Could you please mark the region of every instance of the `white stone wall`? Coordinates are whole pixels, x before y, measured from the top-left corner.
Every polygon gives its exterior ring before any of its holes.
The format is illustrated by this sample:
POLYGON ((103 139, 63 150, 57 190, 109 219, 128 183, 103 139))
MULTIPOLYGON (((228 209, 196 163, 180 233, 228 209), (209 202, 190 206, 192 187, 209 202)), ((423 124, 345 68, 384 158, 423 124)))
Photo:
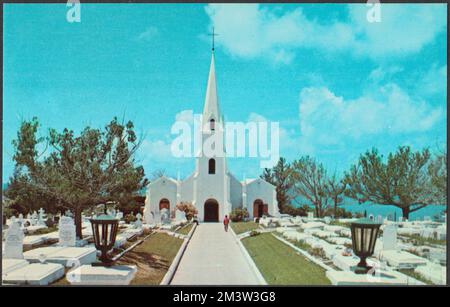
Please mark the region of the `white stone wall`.
POLYGON ((159 204, 161 199, 165 198, 169 200, 170 204, 170 211, 174 210, 177 203, 177 184, 175 180, 167 177, 162 177, 149 184, 148 189, 146 202, 146 206, 145 210, 147 211, 148 205, 150 208, 150 212, 152 212, 155 216, 159 216, 160 212, 159 211, 159 204))
POLYGON ((236 179, 232 174, 229 174, 230 180, 230 201, 233 209, 237 208, 241 208, 243 204, 242 195, 242 186, 241 182, 236 179))
POLYGON ((247 202, 248 203, 244 204, 248 211, 251 219, 254 217, 253 209, 253 205, 256 199, 261 199, 264 204, 268 204, 268 213, 274 216, 278 215, 278 207, 276 199, 276 191, 274 186, 261 179, 258 179, 246 184, 247 202))

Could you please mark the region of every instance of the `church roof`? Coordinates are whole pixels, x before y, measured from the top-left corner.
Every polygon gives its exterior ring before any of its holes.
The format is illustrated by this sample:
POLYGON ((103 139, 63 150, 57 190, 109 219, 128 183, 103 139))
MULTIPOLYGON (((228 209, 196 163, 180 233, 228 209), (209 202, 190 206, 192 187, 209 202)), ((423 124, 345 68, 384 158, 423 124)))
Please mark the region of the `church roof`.
POLYGON ((212 117, 217 121, 221 121, 222 120, 221 116, 220 111, 219 101, 217 91, 217 85, 215 68, 214 51, 212 55, 209 74, 207 89, 206 94, 203 114, 204 118, 208 119, 212 117))

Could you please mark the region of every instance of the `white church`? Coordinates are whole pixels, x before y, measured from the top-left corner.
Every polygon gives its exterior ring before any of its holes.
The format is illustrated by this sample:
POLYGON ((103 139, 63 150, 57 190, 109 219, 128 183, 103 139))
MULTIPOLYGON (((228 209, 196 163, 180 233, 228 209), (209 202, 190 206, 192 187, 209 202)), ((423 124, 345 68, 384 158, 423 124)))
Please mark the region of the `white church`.
MULTIPOLYGON (((279 214, 275 186, 262 179, 248 179, 240 181, 228 170, 226 156, 224 150, 221 154, 207 155, 202 151, 195 161, 195 172, 185 180, 178 180, 163 176, 149 184, 146 196, 144 214, 145 221, 150 224, 156 224, 161 222, 161 209, 168 208, 172 219, 175 215, 176 205, 181 202, 191 202, 198 210, 197 219, 202 222, 219 222, 235 208, 247 208, 250 218, 259 217, 263 215, 278 216, 279 214)), ((223 140, 224 128, 224 119, 221 113, 217 91, 217 86, 214 57, 214 49, 213 49, 202 119, 202 144, 213 134, 220 133, 219 138, 223 140)))

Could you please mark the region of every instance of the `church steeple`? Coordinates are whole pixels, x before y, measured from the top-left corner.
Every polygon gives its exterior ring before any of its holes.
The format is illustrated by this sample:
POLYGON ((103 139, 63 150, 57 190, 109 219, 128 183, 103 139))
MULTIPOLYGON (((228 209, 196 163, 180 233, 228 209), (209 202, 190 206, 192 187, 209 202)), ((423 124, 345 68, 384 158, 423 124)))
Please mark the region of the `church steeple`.
POLYGON ((215 67, 214 54, 213 50, 211 61, 209 75, 207 88, 203 116, 204 120, 209 122, 213 118, 215 122, 221 122, 221 116, 217 91, 217 85, 215 67))

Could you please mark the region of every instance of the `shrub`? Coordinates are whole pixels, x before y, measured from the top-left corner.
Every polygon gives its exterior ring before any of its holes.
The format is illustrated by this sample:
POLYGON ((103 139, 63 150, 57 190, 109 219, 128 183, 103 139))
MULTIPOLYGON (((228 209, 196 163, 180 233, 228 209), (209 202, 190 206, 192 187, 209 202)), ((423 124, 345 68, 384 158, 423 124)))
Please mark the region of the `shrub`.
POLYGON ((255 230, 252 230, 249 235, 252 237, 256 236, 260 234, 260 232, 255 230))
POLYGON ((326 258, 326 255, 324 250, 322 249, 324 248, 319 247, 317 248, 312 248, 311 251, 311 255, 317 257, 324 259, 326 258))
POLYGON ((239 222, 243 221, 249 217, 249 214, 246 208, 242 209, 240 208, 236 208, 231 211, 230 216, 231 221, 235 222, 239 222))
POLYGON ((311 209, 308 205, 304 205, 300 207, 295 207, 291 205, 284 205, 282 209, 282 213, 291 215, 292 216, 307 216, 307 213, 312 210, 311 209))
POLYGON ((46 222, 45 222, 47 226, 47 227, 51 228, 54 227, 55 223, 53 220, 54 219, 48 218, 47 218, 46 222))
POLYGON ((187 202, 183 201, 176 205, 176 209, 181 211, 185 213, 186 219, 189 221, 195 216, 198 214, 198 211, 196 207, 189 202, 187 202))
MULTIPOLYGON (((348 211, 343 208, 338 207, 336 211, 336 215, 335 218, 352 218, 353 216, 352 212, 350 211, 348 211)), ((335 212, 334 211, 334 207, 328 207, 324 212, 324 216, 333 216, 335 212)))
POLYGON ((132 211, 130 214, 126 214, 124 218, 125 222, 125 223, 129 224, 136 221, 137 219, 135 215, 134 215, 132 211))

